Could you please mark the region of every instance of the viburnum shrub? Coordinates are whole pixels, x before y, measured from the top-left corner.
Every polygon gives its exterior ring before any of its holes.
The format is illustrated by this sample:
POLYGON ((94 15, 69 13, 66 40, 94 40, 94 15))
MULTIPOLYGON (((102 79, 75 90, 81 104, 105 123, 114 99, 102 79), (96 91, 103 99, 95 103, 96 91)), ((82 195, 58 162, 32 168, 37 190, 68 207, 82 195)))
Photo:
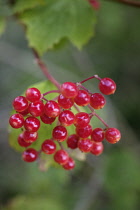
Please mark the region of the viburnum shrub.
MULTIPOLYGON (((50 74, 46 65, 40 57, 49 50, 58 49, 59 46, 70 43, 80 49, 90 40, 95 33, 95 25, 98 11, 101 5, 100 0, 50 0, 36 1, 14 0, 8 0, 1 4, 2 17, 0 17, 0 34, 4 31, 6 21, 10 20, 10 14, 12 17, 12 21, 16 20, 23 28, 28 44, 37 64, 47 80, 41 82, 28 87, 26 91, 22 94, 13 99, 12 105, 14 110, 9 119, 9 133, 10 145, 15 149, 22 152, 22 159, 26 162, 32 162, 37 161, 42 166, 54 164, 59 166, 66 170, 72 170, 75 166, 75 160, 80 154, 101 155, 104 149, 103 144, 105 142, 113 144, 118 142, 122 136, 118 129, 108 125, 96 112, 108 105, 105 97, 115 93, 116 89, 116 82, 107 76, 104 79, 96 75, 92 76, 81 81, 74 82, 68 80, 65 74, 61 76, 66 80, 61 84, 50 74), (98 81, 98 91, 94 92, 94 85, 92 90, 87 89, 83 84, 87 81, 93 79, 98 81), (101 125, 97 126, 96 119, 101 125)), ((140 3, 136 2, 120 0, 119 3, 125 4, 136 7, 140 7, 140 3)))
POLYGON ((100 78, 99 76, 95 75, 80 82, 75 83, 71 82, 65 82, 61 84, 52 79, 52 76, 48 73, 51 81, 56 85, 57 89, 42 93, 37 88, 33 87, 26 90, 25 95, 16 97, 13 101, 13 108, 17 112, 10 116, 9 123, 15 129, 20 129, 21 131, 17 139, 18 144, 25 149, 22 154, 23 160, 27 162, 33 162, 41 157, 42 153, 49 156, 51 155, 56 163, 62 166, 63 169, 70 170, 75 167, 75 162, 72 156, 72 150, 78 149, 80 151, 84 153, 89 153, 93 155, 100 155, 103 151, 103 140, 113 144, 119 141, 121 137, 120 131, 116 128, 110 127, 95 111, 102 108, 105 106, 106 102, 104 95, 114 94, 116 90, 116 83, 110 78, 100 78), (43 142, 41 140, 40 147, 37 151, 34 147, 36 142, 40 142, 40 137, 38 134, 41 124, 48 125, 54 124, 52 130, 46 128, 46 132, 50 132, 50 139, 45 138, 43 142), (99 82, 98 86, 100 93, 91 92, 82 84, 91 79, 97 79, 99 82), (105 128, 93 128, 90 122, 93 117, 98 118, 105 128), (72 126, 74 126, 74 133, 70 134, 67 128, 72 126), (48 97, 54 93, 58 95, 49 101, 48 97), (84 112, 79 109, 86 106, 89 110, 84 112), (76 113, 72 111, 74 107, 76 113))

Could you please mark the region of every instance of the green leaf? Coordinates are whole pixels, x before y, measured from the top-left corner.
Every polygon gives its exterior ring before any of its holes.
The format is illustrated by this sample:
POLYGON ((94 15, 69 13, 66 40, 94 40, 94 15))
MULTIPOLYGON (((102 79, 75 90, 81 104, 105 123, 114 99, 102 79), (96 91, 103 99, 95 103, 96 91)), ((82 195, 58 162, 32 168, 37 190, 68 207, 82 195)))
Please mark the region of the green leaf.
POLYGON ((51 49, 63 39, 67 39, 80 49, 85 44, 86 44, 93 35, 94 31, 95 18, 94 11, 86 0, 70 0, 72 1, 66 0, 45 0, 46 3, 42 6, 39 6, 24 12, 20 16, 20 20, 25 24, 27 28, 26 35, 29 42, 30 47, 34 48, 41 54, 50 49, 51 49))
POLYGON ((24 10, 33 8, 37 6, 42 5, 44 4, 44 0, 28 0, 28 2, 24 0, 16 0, 15 4, 14 2, 13 11, 16 12, 23 12, 24 10))
POLYGON ((0 17, 0 35, 4 32, 6 24, 6 21, 4 17, 0 17))

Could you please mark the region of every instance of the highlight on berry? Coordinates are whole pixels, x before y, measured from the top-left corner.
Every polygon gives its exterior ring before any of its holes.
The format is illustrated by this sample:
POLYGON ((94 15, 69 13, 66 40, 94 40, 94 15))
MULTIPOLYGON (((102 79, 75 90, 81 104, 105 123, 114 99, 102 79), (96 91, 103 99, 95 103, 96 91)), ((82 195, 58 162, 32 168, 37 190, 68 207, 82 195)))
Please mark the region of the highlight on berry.
MULTIPOLYGON (((15 112, 9 119, 9 123, 12 128, 21 130, 21 132, 17 139, 17 142, 20 147, 25 148, 22 154, 22 159, 26 162, 33 162, 39 159, 42 154, 52 157, 55 163, 60 165, 64 170, 72 170, 75 166, 75 161, 72 155, 74 149, 84 153, 89 153, 92 155, 102 155, 104 148, 103 142, 105 141, 112 144, 116 143, 122 138, 119 129, 110 127, 96 112, 96 110, 101 109, 105 106, 106 102, 104 95, 110 95, 115 93, 116 89, 116 84, 111 78, 101 78, 95 75, 80 82, 75 83, 71 82, 64 82, 57 90, 53 90, 43 93, 35 87, 29 88, 26 91, 24 96, 17 96, 13 101, 12 105, 15 112), (34 143, 41 140, 38 132, 43 123, 44 126, 54 124, 53 130, 51 131, 49 140, 45 138, 38 151, 34 147, 34 143), (91 92, 82 84, 93 78, 97 79, 99 82, 98 86, 99 92, 91 92), (92 127, 91 120, 95 116, 101 123, 101 127, 92 127), (53 93, 59 94, 54 99, 48 100, 47 96, 53 93), (71 134, 68 130, 69 126, 73 126, 75 131, 71 134), (86 112, 80 111, 81 107, 87 107, 86 112), (76 113, 72 112, 74 106, 76 113)), ((48 129, 46 132, 50 132, 48 129)))

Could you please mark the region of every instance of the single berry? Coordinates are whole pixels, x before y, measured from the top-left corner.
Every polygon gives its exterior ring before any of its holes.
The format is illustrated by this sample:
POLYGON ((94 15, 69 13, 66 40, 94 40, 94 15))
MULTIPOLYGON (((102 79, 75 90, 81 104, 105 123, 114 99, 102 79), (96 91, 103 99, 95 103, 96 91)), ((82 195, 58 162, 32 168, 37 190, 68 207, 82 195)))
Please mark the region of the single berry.
POLYGON ((25 115, 29 114, 29 112, 28 108, 24 110, 25 111, 18 112, 24 116, 27 116, 25 115))
POLYGON ((23 137, 24 141, 26 141, 28 143, 32 143, 36 141, 38 137, 38 133, 37 132, 33 132, 25 131, 23 133, 23 137))
POLYGON ((44 114, 40 116, 41 121, 46 124, 52 124, 55 120, 57 118, 49 117, 45 114, 44 114))
POLYGON ((63 95, 67 98, 75 98, 78 92, 78 88, 75 83, 70 82, 66 82, 62 84, 61 87, 61 91, 62 95, 63 95))
POLYGON ((66 170, 72 170, 75 166, 75 162, 70 156, 67 163, 63 165, 63 168, 66 170))
POLYGON ((56 145, 53 140, 48 139, 44 141, 42 145, 42 151, 46 154, 53 154, 54 153, 56 149, 56 145))
POLYGON ((37 118, 33 117, 27 117, 24 123, 24 126, 27 131, 34 132, 38 131, 38 130, 40 127, 40 122, 37 118))
POLYGON ((42 96, 40 92, 37 88, 28 88, 26 91, 25 95, 26 95, 27 100, 31 102, 35 102, 40 100, 42 96))
POLYGON ((78 147, 81 151, 87 153, 88 151, 89 153, 92 147, 93 143, 89 138, 88 138, 84 139, 80 139, 78 142, 78 147))
POLYGON ((9 122, 12 127, 18 129, 16 128, 21 128, 22 127, 24 123, 24 119, 22 115, 18 113, 15 113, 17 114, 13 114, 9 119, 9 122))
POLYGON ((27 99, 23 96, 19 96, 15 98, 13 102, 13 107, 17 112, 21 112, 27 109, 28 107, 28 103, 27 99))
POLYGON ((103 143, 101 142, 93 142, 93 144, 90 152, 95 155, 99 155, 102 154, 104 147, 103 148, 103 143))
POLYGON ((18 144, 22 147, 27 147, 31 145, 31 143, 30 142, 26 142, 23 137, 23 133, 21 133, 18 137, 18 144))
POLYGON ((69 136, 67 140, 67 146, 72 149, 76 149, 78 147, 78 143, 79 137, 75 134, 73 134, 69 136))
POLYGON ((85 106, 89 104, 90 100, 90 97, 87 91, 83 90, 79 90, 77 95, 74 99, 74 101, 77 105, 81 106, 85 106))
POLYGON ((37 117, 42 115, 44 111, 44 105, 42 101, 36 101, 38 102, 33 102, 29 104, 29 109, 28 107, 29 112, 32 116, 37 117))
POLYGON ((104 96, 99 93, 95 93, 91 95, 90 98, 90 105, 95 109, 99 109, 103 108, 106 103, 106 101, 104 97, 104 96))
POLYGON ((101 80, 99 84, 99 88, 102 93, 106 95, 114 94, 114 93, 116 90, 116 84, 112 79, 108 78, 105 78, 101 79, 101 80))
POLYGON ((89 114, 88 114, 84 112, 80 112, 76 114, 75 117, 75 122, 74 123, 76 127, 84 127, 88 125, 90 121, 90 119, 89 114))
POLYGON ((121 134, 119 130, 115 128, 108 128, 105 132, 105 137, 108 142, 113 144, 118 142, 120 140, 121 136, 121 134))
POLYGON ((63 126, 56 126, 53 130, 53 131, 52 135, 54 139, 60 141, 60 142, 64 141, 67 137, 67 129, 63 126))
POLYGON ((68 153, 64 150, 60 150, 56 151, 56 152, 54 156, 55 163, 56 162, 60 164, 63 165, 67 163, 69 159, 69 157, 68 153))
POLYGON ((30 149, 25 150, 22 155, 23 160, 26 162, 32 162, 36 160, 38 156, 38 152, 34 149, 32 148, 28 148, 30 149))
POLYGON ((105 136, 104 130, 101 128, 97 128, 93 129, 93 130, 91 134, 91 140, 95 141, 96 142, 100 142, 104 140, 105 136))
POLYGON ((100 2, 97 0, 89 0, 89 2, 94 9, 97 10, 100 8, 100 2))
POLYGON ((74 113, 69 110, 65 110, 61 112, 59 116, 59 120, 62 125, 65 126, 69 126, 73 124, 75 119, 75 115, 73 114, 74 113))
POLYGON ((76 134, 81 138, 86 138, 91 135, 92 129, 91 125, 89 123, 87 126, 80 128, 82 127, 76 127, 76 134))
POLYGON ((73 106, 74 102, 72 98, 67 98, 61 94, 58 96, 58 104, 64 109, 69 109, 73 106))
POLYGON ((44 107, 44 111, 47 116, 55 118, 56 117, 60 114, 60 107, 58 103, 54 101, 51 100, 47 102, 44 107))

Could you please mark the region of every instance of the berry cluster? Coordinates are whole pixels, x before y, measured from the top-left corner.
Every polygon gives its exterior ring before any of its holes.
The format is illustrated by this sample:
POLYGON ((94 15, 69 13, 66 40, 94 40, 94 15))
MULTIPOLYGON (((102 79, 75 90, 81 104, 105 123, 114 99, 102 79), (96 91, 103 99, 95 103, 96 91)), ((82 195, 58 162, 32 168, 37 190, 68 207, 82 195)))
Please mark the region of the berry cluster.
POLYGON ((82 152, 86 153, 90 153, 94 155, 100 155, 103 151, 103 145, 102 141, 105 139, 110 143, 114 144, 120 140, 121 136, 120 131, 115 128, 110 128, 104 121, 101 117, 95 113, 95 109, 99 109, 103 108, 106 103, 105 97, 101 94, 109 95, 114 93, 116 89, 116 84, 112 79, 108 78, 104 78, 102 79, 96 75, 86 79, 78 83, 66 82, 61 85, 60 89, 47 92, 43 94, 36 88, 31 88, 27 89, 24 96, 19 96, 14 99, 13 104, 13 108, 17 112, 10 117, 9 122, 12 127, 16 129, 21 128, 22 133, 19 135, 17 140, 19 145, 26 148, 22 155, 23 160, 27 162, 32 162, 36 160, 42 152, 48 155, 53 155, 54 161, 61 165, 64 169, 69 170, 75 168, 75 161, 70 156, 68 151, 73 150, 77 148, 82 152), (33 148, 32 143, 39 140, 38 133, 41 123, 47 124, 51 124, 56 121, 56 123, 51 134, 51 138, 46 140, 42 143, 40 151, 38 151, 33 148), (81 84, 93 78, 99 79, 99 89, 101 93, 91 93, 88 89, 87 89, 81 84), (106 128, 95 128, 93 129, 90 123, 91 119, 93 116, 97 117, 103 124, 106 128), (68 135, 67 126, 75 125, 75 133, 68 135), (58 97, 54 98, 54 100, 47 100, 46 96, 52 93, 58 93, 58 97), (82 107, 86 105, 89 109, 89 113, 80 111, 80 107, 82 107), (63 141, 65 141, 68 148, 71 148, 68 150, 64 149, 63 141), (77 112, 75 115, 72 111, 73 106, 77 112), (60 147, 60 149, 57 149, 57 142, 60 147))

